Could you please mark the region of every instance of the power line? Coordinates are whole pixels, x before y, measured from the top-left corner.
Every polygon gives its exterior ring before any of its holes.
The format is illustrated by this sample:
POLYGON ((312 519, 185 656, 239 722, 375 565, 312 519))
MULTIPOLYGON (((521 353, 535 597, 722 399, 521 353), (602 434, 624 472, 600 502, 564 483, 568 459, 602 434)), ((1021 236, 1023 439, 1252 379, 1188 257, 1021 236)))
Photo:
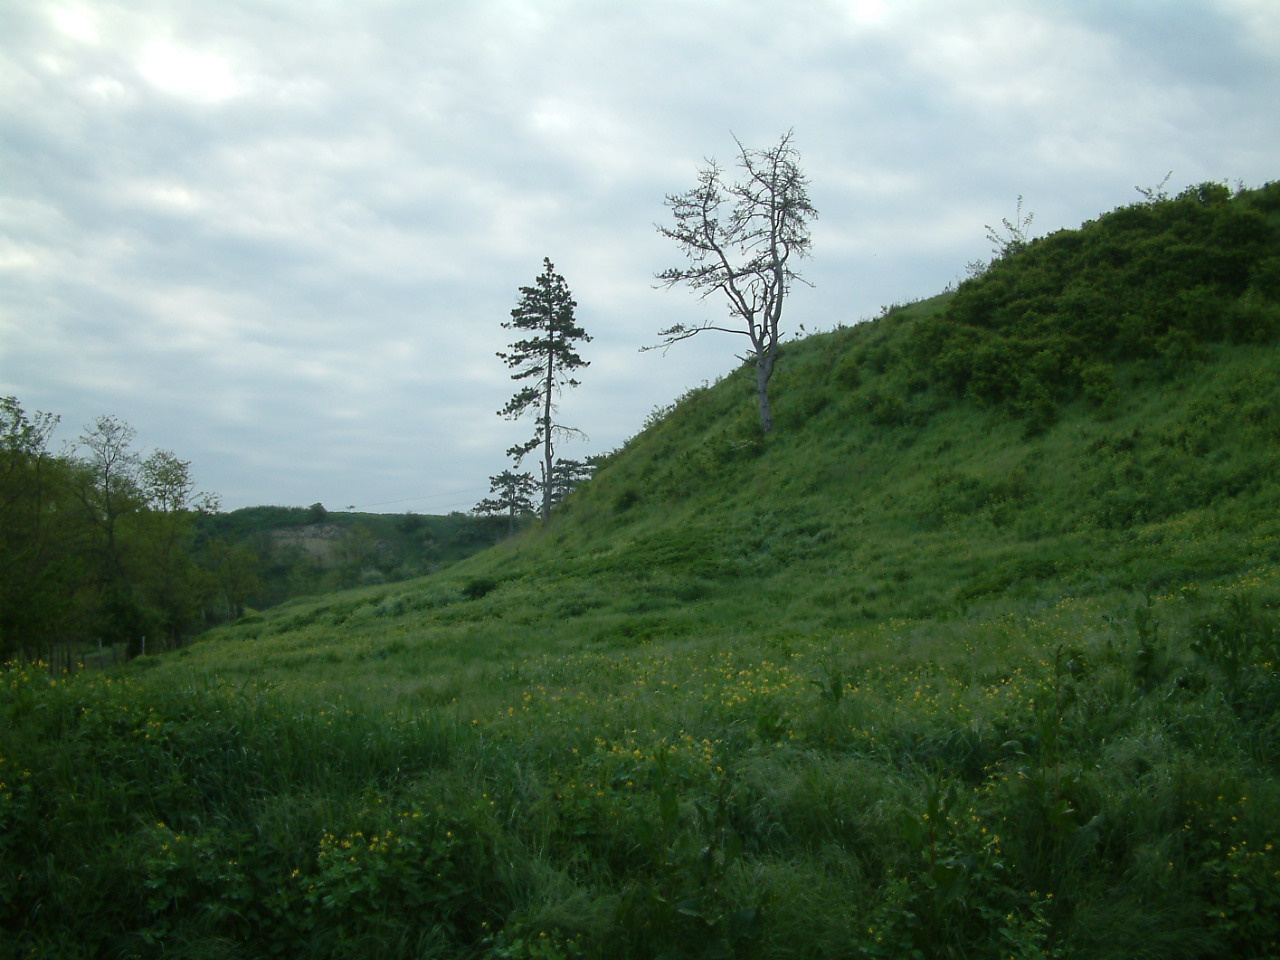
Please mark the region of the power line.
POLYGON ((437 500, 452 497, 470 497, 476 495, 475 491, 464 490, 438 494, 413 497, 362 505, 352 505, 347 509, 368 509, 381 506, 428 500, 437 500))

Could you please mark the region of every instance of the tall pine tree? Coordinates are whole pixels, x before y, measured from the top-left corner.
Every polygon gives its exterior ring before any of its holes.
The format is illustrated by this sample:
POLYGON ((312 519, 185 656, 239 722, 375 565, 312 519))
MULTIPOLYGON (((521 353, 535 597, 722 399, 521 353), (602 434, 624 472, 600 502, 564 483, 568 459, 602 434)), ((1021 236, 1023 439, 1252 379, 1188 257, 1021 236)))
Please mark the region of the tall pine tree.
POLYGON ((574 313, 576 305, 563 277, 557 274, 549 258, 544 258, 544 270, 531 287, 521 287, 519 304, 511 313, 512 321, 503 323, 503 328, 521 331, 526 337, 511 344, 508 351, 496 354, 513 370, 512 379, 523 384, 498 415, 514 420, 532 412, 535 423, 534 433, 529 440, 511 447, 507 452, 518 464, 530 453, 541 447, 542 518, 547 519, 553 500, 555 438, 582 434, 579 430, 557 423, 555 398, 561 395, 565 387, 576 387, 580 383, 571 377, 574 370, 590 365, 576 353, 575 342, 592 340, 576 323, 574 313))

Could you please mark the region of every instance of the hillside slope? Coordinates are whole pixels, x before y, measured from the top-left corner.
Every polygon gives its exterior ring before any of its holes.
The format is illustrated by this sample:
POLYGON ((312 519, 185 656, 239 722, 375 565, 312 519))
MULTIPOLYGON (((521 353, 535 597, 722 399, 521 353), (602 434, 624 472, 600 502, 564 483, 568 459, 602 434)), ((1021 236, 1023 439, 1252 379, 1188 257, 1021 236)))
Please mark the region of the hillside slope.
POLYGON ((1171 202, 1123 209, 1082 227, 1046 238, 953 293, 895 310, 877 320, 787 344, 774 382, 778 429, 765 439, 754 428, 746 370, 688 394, 612 457, 551 526, 458 568, 454 575, 494 578, 508 591, 599 592, 611 611, 623 595, 655 631, 663 618, 725 629, 841 629, 867 618, 936 616, 1010 594, 1020 597, 1165 592, 1186 583, 1236 576, 1276 559, 1278 400, 1275 345, 1280 326, 1279 189, 1274 186, 1233 199, 1205 186, 1171 202), (1099 263, 1121 277, 1104 285, 1099 263), (1097 312, 1082 313, 1086 290, 1097 312))
POLYGON ((1271 957, 1280 955, 1280 430, 1280 188, 1238 194, 1203 186, 1167 203, 1139 205, 1032 244, 953 292, 787 345, 774 382, 776 432, 757 434, 751 381, 740 372, 690 392, 612 456, 550 522, 424 579, 288 603, 119 673, 60 680, 15 667, 0 690, 1 923, 21 955, 577 958, 654 957, 1271 957))

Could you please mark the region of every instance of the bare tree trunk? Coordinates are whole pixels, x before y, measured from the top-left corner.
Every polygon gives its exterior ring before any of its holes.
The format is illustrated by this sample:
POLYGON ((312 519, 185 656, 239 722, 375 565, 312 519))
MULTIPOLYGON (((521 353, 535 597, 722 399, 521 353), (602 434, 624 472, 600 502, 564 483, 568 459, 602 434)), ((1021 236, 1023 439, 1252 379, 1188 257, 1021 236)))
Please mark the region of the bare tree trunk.
POLYGON ((768 387, 776 360, 776 353, 773 349, 757 356, 756 371, 757 391, 762 433, 767 434, 773 429, 773 421, 768 391, 768 387))

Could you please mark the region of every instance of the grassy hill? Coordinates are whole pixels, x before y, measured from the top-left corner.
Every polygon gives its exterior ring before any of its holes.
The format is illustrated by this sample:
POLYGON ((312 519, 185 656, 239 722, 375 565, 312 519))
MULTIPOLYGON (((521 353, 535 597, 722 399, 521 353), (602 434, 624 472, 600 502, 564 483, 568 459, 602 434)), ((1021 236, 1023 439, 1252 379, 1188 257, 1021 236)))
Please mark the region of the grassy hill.
POLYGON ((0 690, 0 924, 15 956, 356 957, 1280 957, 1280 291, 1280 187, 1236 194, 1209 185, 1038 240, 952 292, 786 346, 774 384, 776 432, 760 437, 746 371, 691 391, 611 456, 550 522, 420 580, 289 602, 121 672, 57 679, 34 667, 11 667, 0 690))

